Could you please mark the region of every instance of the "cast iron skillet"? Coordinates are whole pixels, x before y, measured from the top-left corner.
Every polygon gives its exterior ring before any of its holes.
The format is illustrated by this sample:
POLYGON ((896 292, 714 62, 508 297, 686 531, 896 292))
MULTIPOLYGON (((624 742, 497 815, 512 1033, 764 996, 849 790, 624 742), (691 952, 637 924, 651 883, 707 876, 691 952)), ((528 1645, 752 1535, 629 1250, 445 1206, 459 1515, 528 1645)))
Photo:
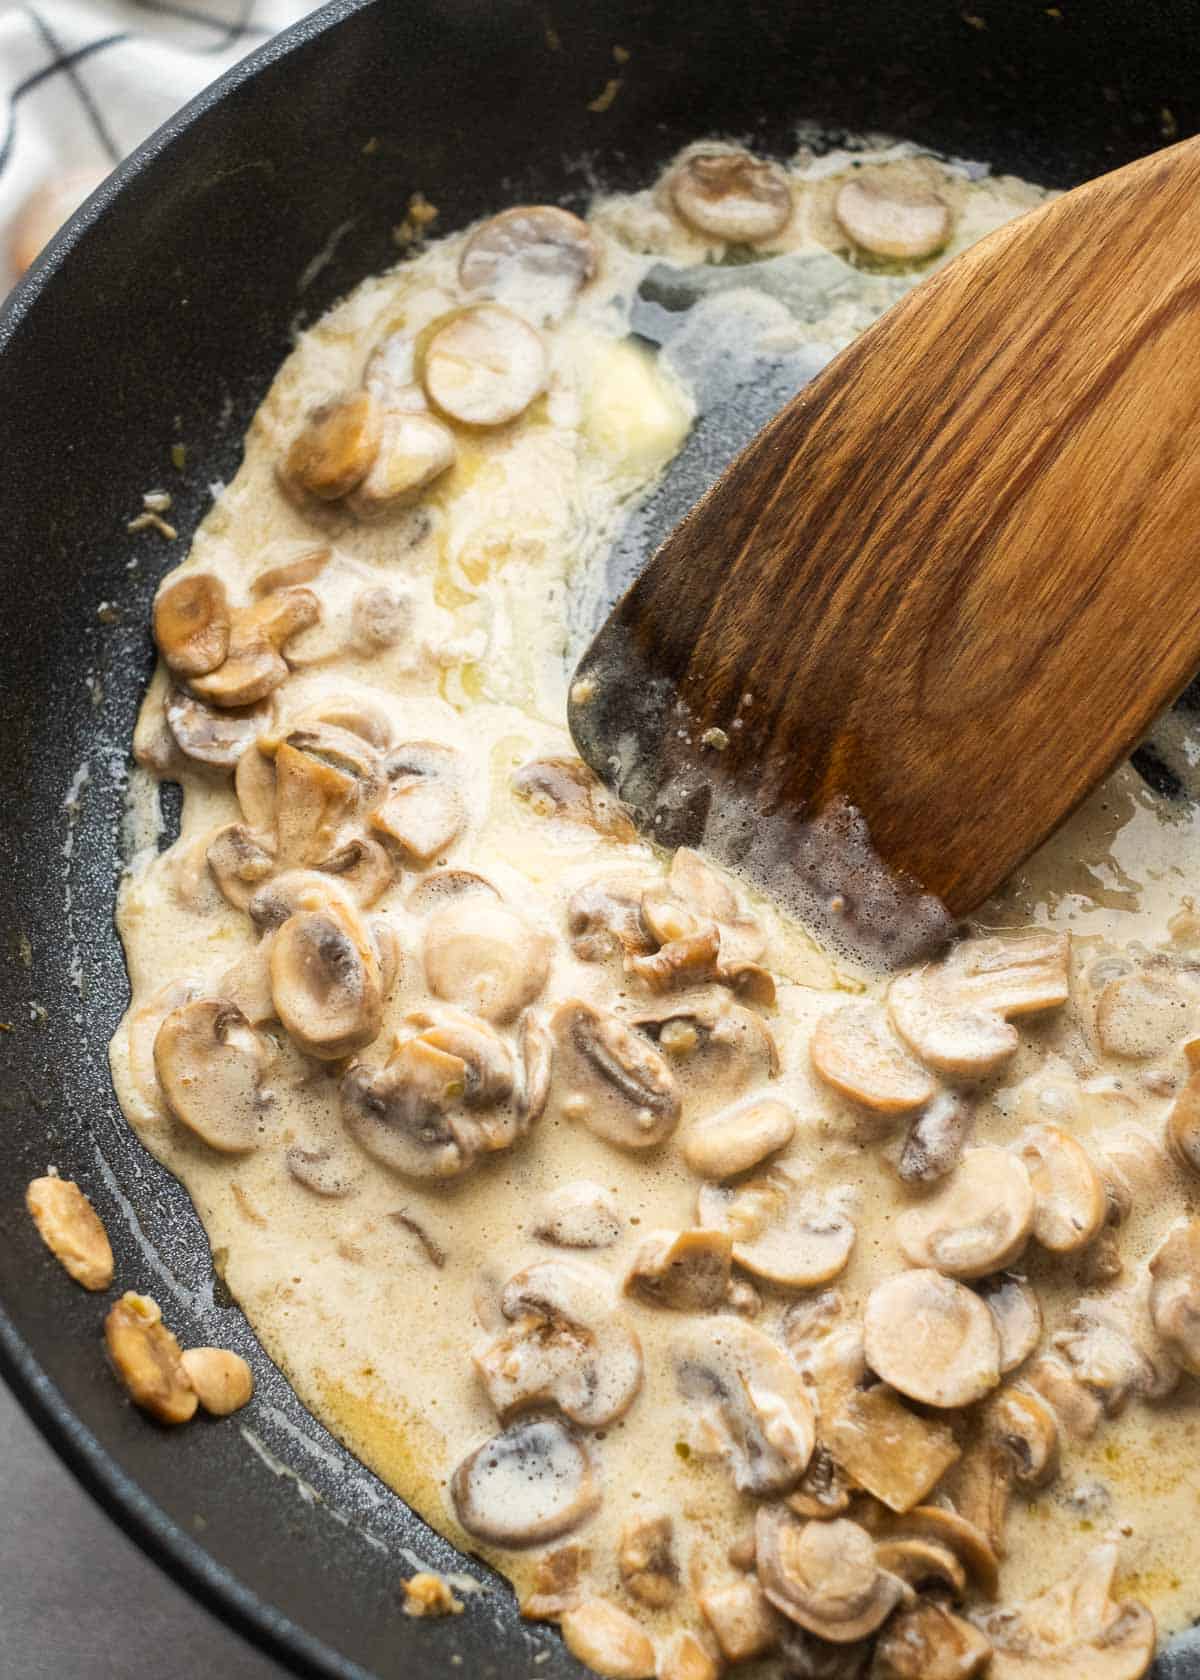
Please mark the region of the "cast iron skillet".
MULTIPOLYGON (((1176 0, 709 0, 690 9, 662 0, 339 0, 225 77, 143 147, 85 207, 0 315, 0 378, 5 426, 3 518, 0 522, 0 737, 7 788, 0 840, 0 1092, 6 1140, 0 1156, 0 1365, 40 1426, 111 1515, 203 1600, 302 1674, 347 1676, 560 1676, 579 1672, 552 1634, 521 1624, 499 1584, 437 1539, 302 1410, 216 1282, 190 1201, 124 1127, 109 1084, 105 1047, 126 1000, 126 981, 112 921, 128 738, 153 658, 146 628, 156 579, 180 557, 209 500, 208 483, 234 474, 242 431, 289 346, 289 333, 396 254, 389 232, 417 188, 439 206, 447 230, 516 200, 584 203, 593 183, 641 185, 680 143, 712 131, 747 138, 767 153, 791 150, 795 119, 896 133, 1064 187, 1198 127, 1197 4, 1176 0), (102 1303, 67 1284, 22 1212, 23 1186, 50 1162, 87 1184, 114 1239, 120 1283, 155 1293, 185 1343, 213 1341, 250 1352, 261 1380, 255 1404, 236 1421, 163 1434, 122 1403, 100 1351, 102 1303), (403 1546, 438 1568, 470 1567, 491 1588, 450 1625, 425 1626, 401 1616, 396 1581, 411 1570, 403 1546), (145 488, 170 485, 180 541, 125 534, 145 488), (612 77, 621 82, 606 111, 588 110, 612 77), (187 444, 187 470, 172 471, 173 442, 187 444)), ((1200 1652, 1175 1646, 1160 1675, 1200 1677, 1200 1652)), ((661 520, 683 511, 663 498, 661 520)))

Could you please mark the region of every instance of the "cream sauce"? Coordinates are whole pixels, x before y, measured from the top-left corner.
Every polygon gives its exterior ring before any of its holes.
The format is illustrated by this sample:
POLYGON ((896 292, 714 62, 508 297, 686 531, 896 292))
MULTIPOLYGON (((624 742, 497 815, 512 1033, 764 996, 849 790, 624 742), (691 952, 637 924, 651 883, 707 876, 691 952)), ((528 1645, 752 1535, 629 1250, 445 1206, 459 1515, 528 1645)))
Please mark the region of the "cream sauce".
MULTIPOLYGON (((528 761, 572 752, 563 723, 568 625, 603 588, 604 559, 615 532, 683 445, 697 402, 696 353, 656 356, 626 335, 634 294, 652 265, 688 271, 707 299, 709 355, 750 356, 783 341, 831 354, 932 266, 852 260, 831 213, 833 194, 862 157, 800 155, 788 169, 797 208, 769 251, 796 260, 775 265, 777 297, 727 285, 724 246, 682 226, 662 188, 597 202, 590 219, 601 271, 574 299, 535 288, 500 297, 540 330, 550 363, 545 393, 511 426, 456 432, 458 461, 408 509, 373 523, 284 495, 275 469, 308 412, 361 380, 374 347, 396 333, 407 343, 465 300, 455 274, 463 239, 455 235, 359 288, 300 339, 251 425, 242 466, 200 528, 180 573, 212 573, 240 604, 253 578, 319 538, 333 550, 311 587, 322 617, 287 643, 288 678, 271 699, 277 726, 345 696, 385 713, 394 741, 437 740, 461 755, 468 824, 436 862, 480 873, 550 943, 550 974, 533 1007, 544 1018, 568 997, 631 1014, 654 1000, 617 962, 581 961, 566 932, 567 899, 596 876, 625 871, 661 879, 669 861, 639 841, 603 837, 514 796, 510 778, 528 761), (355 637, 355 599, 379 587, 393 591, 398 640, 373 652, 355 637)), ((224 900, 205 862, 214 830, 241 817, 230 776, 164 754, 165 671, 160 667, 138 723, 141 758, 185 785, 180 837, 159 855, 145 771, 134 794, 143 843, 121 885, 119 919, 132 985, 131 1008, 111 1047, 114 1082, 129 1123, 188 1188, 211 1241, 215 1266, 299 1395, 349 1447, 458 1545, 482 1551, 525 1591, 539 1552, 486 1547, 461 1528, 449 1490, 454 1467, 500 1428, 470 1355, 496 1332, 499 1289, 524 1267, 565 1254, 535 1235, 543 1197, 586 1178, 607 1191, 622 1226, 612 1246, 576 1253, 619 1285, 647 1232, 692 1226, 700 1182, 679 1153, 686 1126, 729 1100, 728 1086, 685 1080, 684 1120, 672 1140, 643 1154, 614 1147, 578 1121, 560 1077, 529 1137, 445 1184, 404 1180, 358 1150, 341 1124, 336 1080, 346 1064, 312 1061, 268 1023, 278 1054, 259 1147, 242 1155, 215 1154, 172 1118, 153 1070, 154 1034, 186 984, 210 996, 255 973, 257 933, 247 915, 224 900), (288 1171, 286 1151, 330 1151, 350 1188, 338 1199, 315 1194, 288 1171)), ((1095 965, 1126 948, 1184 950, 1167 929, 1192 883, 1196 822, 1169 812, 1124 768, 1025 868, 981 923, 1058 927, 1074 934, 1074 1002, 1023 1027, 1020 1054, 984 1089, 973 1141, 1005 1144, 1032 1118, 1050 1116, 1094 1146, 1134 1124, 1158 1142, 1195 1018, 1197 986, 1185 967, 1179 980, 1187 1002, 1162 1050, 1146 1061, 1104 1061, 1093 1030, 1095 965)), ((744 1531, 758 1502, 735 1491, 727 1468, 693 1450, 693 1407, 679 1394, 673 1353, 691 1317, 626 1297, 620 1312, 642 1343, 644 1383, 625 1416, 588 1438, 601 1503, 577 1533, 590 1552, 590 1584, 630 1610, 653 1637, 703 1623, 688 1587, 735 1578, 726 1550, 744 1531), (633 1515, 670 1512, 684 1586, 669 1609, 649 1609, 625 1595, 615 1563, 621 1528, 633 1515)), ((1168 1402, 1133 1401, 1088 1442, 1066 1441, 1061 1477, 1033 1500, 1014 1500, 1000 1597, 1020 1600, 1066 1572, 1099 1535, 1119 1531, 1123 1574, 1170 1631, 1194 1614, 1194 1401, 1189 1379, 1168 1402)), ((853 1318, 873 1286, 901 1266, 893 1220, 913 1199, 888 1162, 905 1127, 880 1125, 813 1075, 807 1046, 815 1023, 841 1001, 881 986, 834 959, 769 903, 754 899, 778 1004, 762 1013, 779 1048, 780 1073, 751 1087, 789 1103, 798 1122, 782 1159, 799 1163, 857 1225, 857 1245, 838 1284, 853 1318)), ((1041 1295, 1048 1340, 1079 1296, 1135 1286, 1162 1234, 1195 1205, 1194 1185, 1158 1150, 1118 1236, 1122 1276, 1088 1292, 1084 1258, 1027 1254, 1019 1264, 1041 1295)), ((948 255, 1045 197, 1038 189, 895 149, 878 154, 937 187, 955 213, 948 255)), ((379 1067, 409 1012, 431 1002, 420 960, 424 916, 408 904, 422 870, 404 869, 369 912, 392 926, 403 954, 378 1037, 360 1056, 379 1067)), ((794 1293, 762 1285, 757 1327, 773 1335, 794 1293)))

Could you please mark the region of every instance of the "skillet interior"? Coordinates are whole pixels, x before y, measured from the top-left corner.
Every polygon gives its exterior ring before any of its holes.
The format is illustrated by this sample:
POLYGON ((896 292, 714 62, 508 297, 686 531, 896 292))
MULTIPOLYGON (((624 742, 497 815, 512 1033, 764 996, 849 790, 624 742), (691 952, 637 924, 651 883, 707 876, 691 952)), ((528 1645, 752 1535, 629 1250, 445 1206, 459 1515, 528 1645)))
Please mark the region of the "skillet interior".
MULTIPOLYGON (((339 0, 220 83, 153 139, 83 211, 0 317, 0 371, 7 423, 4 519, 0 534, 0 737, 8 791, 0 838, 0 1056, 7 1145, 0 1160, 0 1361, 37 1420, 108 1509, 160 1560, 227 1616, 305 1673, 450 1676, 579 1673, 553 1636, 520 1623, 501 1591, 474 1598, 454 1624, 430 1627, 403 1618, 396 1590, 405 1545, 437 1568, 464 1565, 303 1412, 215 1281, 188 1198, 127 1132, 109 1086, 105 1049, 127 994, 112 918, 127 741, 151 663, 147 604, 208 505, 208 482, 233 476, 244 427, 289 346, 289 331, 395 255, 389 232, 416 188, 441 207, 444 229, 522 198, 581 203, 593 183, 640 185, 680 143, 709 131, 747 137, 767 152, 791 150, 795 120, 898 133, 1061 187, 1125 161, 1199 125, 1195 0, 1061 0, 1060 7, 1002 0, 712 0, 688 13, 666 0, 404 0, 339 0), (267 1375, 242 1429, 237 1422, 164 1435, 123 1405, 103 1363, 98 1302, 65 1285, 21 1209, 23 1185, 51 1161, 89 1185, 115 1242, 119 1278, 157 1294, 182 1339, 240 1346, 267 1375), (180 543, 125 534, 144 490, 168 482, 180 543), (605 113, 586 109, 616 74, 622 85, 605 113), (188 444, 187 473, 171 473, 170 445, 188 444)), ((1177 1646, 1157 1673, 1200 1677, 1200 1656, 1177 1646)))

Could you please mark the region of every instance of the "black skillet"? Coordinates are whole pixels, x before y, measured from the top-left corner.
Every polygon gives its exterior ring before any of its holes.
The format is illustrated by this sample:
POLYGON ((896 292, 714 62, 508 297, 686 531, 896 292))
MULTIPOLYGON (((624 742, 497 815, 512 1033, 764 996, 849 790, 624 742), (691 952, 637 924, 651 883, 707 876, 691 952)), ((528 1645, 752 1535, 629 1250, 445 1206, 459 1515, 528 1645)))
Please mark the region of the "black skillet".
MULTIPOLYGON (((244 427, 289 347, 289 333, 395 254, 390 234, 415 189, 437 204, 446 230, 516 200, 584 203, 593 184, 642 185, 680 143, 712 132, 747 138, 769 154, 792 150, 795 121, 903 135, 1056 186, 1068 186, 1200 127, 1200 5, 1181 0, 707 0, 691 7, 659 0, 339 0, 231 73, 150 141, 81 212, 0 316, 4 478, 0 542, 0 746, 7 785, 0 839, 0 1095, 6 1135, 0 1157, 0 1367, 42 1429, 109 1513, 203 1600, 302 1674, 454 1679, 579 1673, 552 1634, 523 1625, 496 1580, 449 1626, 405 1620, 396 1594, 407 1545, 435 1567, 468 1568, 305 1414, 218 1287, 191 1203, 125 1129, 109 1084, 105 1049, 127 994, 112 918, 127 741, 152 661, 147 610, 157 578, 180 557, 209 500, 208 483, 233 476, 244 427), (88 1185, 115 1241, 119 1279, 157 1294, 184 1342, 212 1341, 249 1350, 262 1377, 255 1404, 236 1421, 162 1434, 123 1403, 101 1356, 102 1303, 67 1284, 22 1212, 23 1185, 50 1162, 88 1185), (170 486, 179 542, 125 533, 146 488, 170 486), (186 471, 172 471, 171 445, 187 444, 186 471)), ((648 551, 724 458, 717 443, 691 451, 691 467, 625 552, 648 551)), ((1156 1673, 1200 1678, 1200 1649, 1176 1645, 1156 1673)), ((1160 793, 1183 795, 1153 753, 1140 762, 1160 793)))

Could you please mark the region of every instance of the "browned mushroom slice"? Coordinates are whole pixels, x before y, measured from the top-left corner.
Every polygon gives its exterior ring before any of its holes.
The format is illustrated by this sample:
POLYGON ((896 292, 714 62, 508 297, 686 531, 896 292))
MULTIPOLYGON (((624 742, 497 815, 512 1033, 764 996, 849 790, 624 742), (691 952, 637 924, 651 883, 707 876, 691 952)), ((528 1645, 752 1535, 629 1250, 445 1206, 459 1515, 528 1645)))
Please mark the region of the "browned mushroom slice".
POLYGON ((664 1058, 641 1036, 614 1014, 600 1012, 580 1000, 570 1000, 561 1005, 552 1018, 551 1029, 555 1043, 555 1087, 563 1114, 582 1122, 598 1136, 626 1148, 645 1149, 663 1142, 676 1126, 681 1106, 677 1083, 664 1058))
POLYGON ((795 1131, 795 1113, 785 1104, 773 1099, 758 1099, 702 1118, 691 1125, 682 1138, 681 1149, 688 1166, 701 1176, 715 1180, 730 1178, 749 1170, 786 1145, 795 1131))
POLYGON ((912 1120, 897 1163, 898 1176, 908 1184, 932 1184, 945 1177, 959 1161, 969 1133, 972 1115, 971 1103, 960 1091, 942 1090, 912 1120))
POLYGON ((223 770, 234 769, 271 716, 269 705, 259 702, 244 708, 217 710, 177 688, 166 697, 164 713, 172 738, 189 759, 223 770))
POLYGON ((919 1504, 961 1455, 952 1433, 944 1424, 922 1418, 907 1408, 885 1383, 866 1389, 851 1390, 833 1415, 822 1422, 823 1435, 833 1460, 859 1485, 896 1512, 905 1512, 919 1504))
POLYGON ((1152 1280, 1149 1303, 1154 1328, 1172 1356, 1193 1376, 1200 1375, 1200 1221, 1194 1218, 1172 1230, 1149 1262, 1152 1280))
POLYGON ((540 335, 519 316, 497 304, 485 303, 458 310, 434 326, 424 344, 420 370, 422 385, 431 403, 445 416, 466 426, 487 427, 503 425, 519 417, 544 388, 547 376, 547 357, 540 335))
POLYGON ((379 448, 366 475, 347 496, 347 505, 359 518, 370 519, 412 504, 423 491, 452 467, 457 457, 457 446, 451 429, 432 415, 387 411, 382 416, 379 448))
POLYGON ((224 1153, 244 1153, 264 1141, 266 1112, 271 1099, 263 1081, 273 1059, 267 1042, 227 999, 199 998, 170 1011, 159 1028, 154 1045, 155 1069, 170 1111, 185 1127, 210 1147, 224 1153))
POLYGON ((1062 1005, 1069 997, 1069 936, 1039 930, 961 941, 941 963, 900 976, 888 989, 888 1010, 894 1027, 911 1051, 932 1069, 951 1078, 980 1079, 999 1069, 1016 1051, 1019 1041, 1010 1019, 1062 1005))
POLYGON ((521 1617, 533 1620, 557 1621, 565 1611, 579 1603, 583 1595, 582 1580, 591 1563, 590 1551, 577 1542, 569 1542, 545 1554, 536 1561, 530 1589, 518 1604, 521 1617))
POLYGON ((565 287, 573 295, 596 274, 597 250, 586 222, 555 205, 516 206, 485 221, 468 237, 459 260, 459 280, 466 290, 493 294, 513 286, 565 287))
POLYGON ((400 847, 410 861, 425 866, 452 844, 465 825, 466 815, 459 786, 460 756, 452 749, 435 742, 416 741, 404 743, 393 749, 384 762, 384 772, 390 785, 387 794, 371 814, 371 826, 400 847))
POLYGON ((564 1645, 590 1671, 608 1680, 653 1680, 655 1673, 655 1650, 651 1641, 634 1618, 607 1599, 597 1596, 586 1600, 563 1614, 560 1624, 564 1645))
POLYGON ((629 957, 650 952, 655 944, 641 920, 641 903, 646 884, 645 878, 634 875, 614 875, 599 878, 578 889, 570 898, 567 911, 567 923, 575 956, 586 961, 602 961, 614 953, 629 957))
POLYGON ((1073 1136, 1053 1125, 1038 1125, 1026 1129, 1015 1146, 1027 1168, 1036 1199, 1032 1236, 1045 1248, 1054 1253, 1072 1253, 1086 1247, 1095 1239, 1104 1224, 1107 1208, 1104 1182, 1084 1147, 1073 1136))
POLYGON ((718 927, 709 925, 683 937, 670 940, 651 955, 629 957, 626 967, 654 992, 661 993, 696 985, 717 977, 720 934, 718 927))
POLYGON ((450 1486, 456 1512, 465 1529, 479 1539, 508 1547, 521 1547, 544 1543, 578 1526, 598 1508, 600 1496, 586 1449, 573 1433, 555 1418, 521 1419, 473 1451, 454 1471, 450 1486))
POLYGON ((754 245, 778 236, 792 215, 792 193, 786 174, 777 166, 740 151, 695 152, 676 168, 666 184, 672 204, 682 220, 702 235, 725 242, 754 245))
POLYGON ((602 1186, 587 1180, 574 1180, 559 1186, 547 1193, 539 1204, 534 1234, 544 1241, 561 1247, 586 1249, 610 1247, 618 1241, 624 1229, 624 1222, 613 1200, 602 1186))
POLYGON ((177 1339, 163 1322, 159 1305, 151 1298, 128 1291, 109 1309, 104 1328, 106 1346, 112 1366, 134 1403, 162 1424, 176 1425, 191 1420, 199 1403, 195 1388, 183 1364, 177 1339))
POLYGON ((263 751, 261 737, 256 744, 246 746, 237 759, 234 778, 234 788, 245 821, 252 831, 273 834, 275 823, 275 784, 274 745, 270 755, 263 751))
POLYGON ((896 1222, 896 1235, 903 1254, 912 1265, 934 1267, 948 1276, 969 1279, 985 1276, 1009 1265, 1023 1250, 1034 1225, 1035 1199, 1026 1165, 1015 1153, 993 1145, 967 1151, 952 1174, 925 1200, 904 1212, 896 1222))
POLYGON ((511 1279, 500 1296, 500 1309, 513 1328, 474 1350, 473 1358, 492 1403, 502 1419, 529 1408, 555 1406, 575 1424, 599 1429, 625 1414, 642 1383, 642 1355, 637 1335, 622 1321, 618 1300, 605 1273, 583 1261, 558 1259, 536 1263, 511 1279))
POLYGON ((756 1564, 760 1583, 769 1601, 788 1618, 822 1639, 839 1644, 857 1641, 874 1632, 911 1593, 905 1584, 879 1567, 874 1541, 862 1527, 846 1518, 804 1522, 782 1506, 765 1506, 759 1510, 756 1525, 756 1564))
POLYGON ((902 1114, 927 1105, 933 1097, 935 1088, 931 1077, 909 1057, 889 1028, 883 1007, 871 1000, 858 1000, 838 1007, 820 1019, 810 1041, 810 1056, 815 1073, 838 1092, 867 1108, 883 1114, 902 1114))
POLYGON ((1037 1295, 1025 1279, 1010 1273, 1001 1273, 980 1283, 977 1290, 992 1313, 999 1338, 999 1359, 1001 1374, 1007 1374, 1019 1367, 1034 1351, 1041 1337, 1043 1320, 1037 1295))
POLYGON ((1087 1554, 1074 1574, 1035 1599, 1018 1606, 1005 1606, 977 1619, 980 1627, 995 1647, 988 1673, 991 1680, 1055 1680, 1066 1675, 1078 1680, 1138 1680, 1150 1668, 1157 1638, 1154 1617, 1138 1600, 1113 1601, 1112 1590, 1119 1552, 1115 1543, 1104 1543, 1087 1554))
POLYGON ((975 1626, 936 1601, 926 1599, 897 1613, 879 1637, 871 1673, 873 1680, 972 1680, 986 1670, 993 1650, 989 1639, 975 1626))
POLYGON ((1110 980, 1102 989, 1095 1010, 1096 1035, 1105 1054, 1128 1060, 1145 1060, 1166 1054, 1190 1030, 1196 1011, 1195 993, 1189 993, 1175 974, 1137 971, 1110 980))
POLYGON ((87 1195, 76 1182, 62 1178, 54 1170, 28 1183, 24 1203, 43 1241, 70 1276, 84 1288, 95 1293, 107 1290, 111 1285, 114 1273, 114 1257, 105 1227, 87 1195))
POLYGON ((859 175, 839 188, 834 204, 834 214, 844 233, 858 246, 874 255, 900 260, 919 260, 934 254, 946 244, 952 231, 951 211, 944 198, 930 188, 885 172, 859 175))
POLYGON ((380 447, 382 432, 381 408, 369 391, 362 390, 329 401, 309 413, 289 449, 281 471, 285 479, 306 493, 324 501, 338 500, 360 484, 371 468, 380 447))
POLYGON ((724 1657, 729 1663, 740 1663, 768 1654, 779 1645, 782 1629, 786 1625, 766 1597, 756 1578, 745 1576, 720 1586, 707 1588, 697 1594, 697 1601, 724 1657))
POLYGON ((270 960, 272 991, 278 1017, 299 1049, 322 1060, 335 1060, 375 1040, 382 1024, 383 989, 378 953, 367 931, 348 907, 332 899, 324 908, 300 912, 284 922, 275 935, 270 960))
POLYGON ((753 1274, 785 1288, 815 1288, 843 1272, 857 1239, 855 1225, 832 1196, 812 1186, 800 1164, 774 1167, 770 1172, 734 1186, 702 1185, 698 1199, 698 1220, 704 1228, 723 1231, 732 1238, 734 1260, 753 1274))
POLYGON ((739 1318, 722 1314, 682 1324, 673 1347, 677 1386, 712 1443, 712 1450, 727 1461, 737 1489, 760 1496, 785 1493, 797 1483, 809 1463, 815 1444, 815 1419, 812 1399, 800 1373, 774 1341, 739 1318))
POLYGON ((208 675, 188 680, 193 692, 212 704, 224 708, 245 707, 264 698, 286 680, 290 669, 280 651, 291 637, 319 620, 321 609, 317 597, 307 588, 296 588, 274 594, 253 605, 235 611, 230 635, 228 656, 220 667, 208 675))
POLYGON ((876 1541, 876 1559, 880 1567, 918 1592, 936 1592, 953 1600, 961 1600, 965 1595, 967 1586, 966 1573, 958 1558, 947 1548, 925 1539, 903 1537, 896 1539, 885 1539, 876 1541))
POLYGON ((722 1304, 729 1289, 732 1243, 727 1233, 695 1229, 682 1231, 658 1231, 649 1234, 640 1244, 624 1282, 625 1293, 635 1294, 652 1304, 689 1312, 713 1310, 722 1304))
POLYGON ((868 1364, 881 1378, 912 1400, 942 1408, 966 1405, 981 1398, 999 1383, 999 1341, 993 1318, 984 1303, 962 1284, 929 1269, 917 1269, 888 1278, 870 1293, 864 1319, 864 1344, 868 1364))
POLYGON ((673 1601, 680 1589, 679 1569, 673 1546, 673 1521, 669 1515, 644 1513, 631 1518, 622 1527, 619 1543, 617 1561, 622 1584, 630 1595, 650 1608, 665 1608, 673 1601))
POLYGON ((225 899, 236 908, 246 910, 256 892, 274 871, 276 861, 272 851, 242 823, 232 823, 217 831, 207 847, 207 862, 212 875, 225 899))
POLYGON ((509 1023, 542 992, 549 974, 552 945, 549 936, 514 910, 492 898, 462 897, 431 913, 426 921, 423 948, 425 977, 433 994, 500 1024, 509 1023))
POLYGON ((986 1536, 976 1525, 953 1510, 941 1506, 923 1505, 900 1515, 870 1501, 861 1501, 856 1509, 862 1524, 880 1543, 901 1540, 922 1541, 952 1555, 964 1569, 969 1582, 985 1597, 994 1598, 1000 1576, 998 1559, 986 1536))
POLYGON ((511 784, 515 795, 528 804, 536 815, 586 827, 605 837, 623 841, 636 840, 636 830, 624 807, 582 760, 566 756, 543 758, 526 763, 512 775, 511 784))
POLYGON ((155 600, 153 612, 154 638, 165 661, 175 675, 186 678, 202 676, 218 668, 225 660, 229 647, 231 616, 224 584, 213 574, 201 571, 188 571, 181 575, 177 573, 160 588, 155 600))

